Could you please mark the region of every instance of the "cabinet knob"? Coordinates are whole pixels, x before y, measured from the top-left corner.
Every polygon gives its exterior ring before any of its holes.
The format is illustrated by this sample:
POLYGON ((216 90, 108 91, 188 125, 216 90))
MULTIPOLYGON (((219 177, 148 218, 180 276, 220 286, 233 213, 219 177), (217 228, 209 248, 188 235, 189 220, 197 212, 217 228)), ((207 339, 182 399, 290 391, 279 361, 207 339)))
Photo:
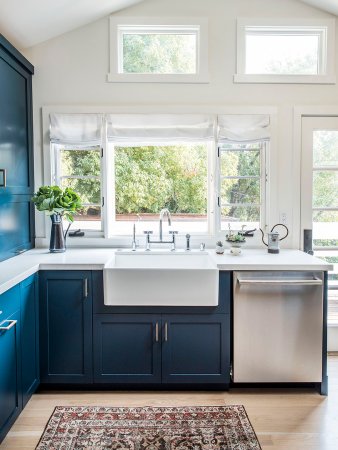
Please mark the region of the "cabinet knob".
POLYGON ((159 326, 158 322, 156 322, 155 327, 155 342, 159 342, 159 326))
POLYGON ((165 322, 164 329, 164 341, 167 342, 168 340, 168 326, 167 322, 165 322))
POLYGON ((88 296, 88 280, 86 277, 83 281, 83 294, 84 298, 87 298, 88 296))

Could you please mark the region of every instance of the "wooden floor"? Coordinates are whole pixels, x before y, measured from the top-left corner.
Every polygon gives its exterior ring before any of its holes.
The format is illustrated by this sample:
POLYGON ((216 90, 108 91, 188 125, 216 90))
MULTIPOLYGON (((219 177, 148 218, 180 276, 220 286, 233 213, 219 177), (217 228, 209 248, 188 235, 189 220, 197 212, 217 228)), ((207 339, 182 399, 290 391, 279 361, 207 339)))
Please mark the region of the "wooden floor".
POLYGON ((80 405, 127 406, 213 405, 236 404, 244 405, 261 444, 263 450, 338 450, 338 356, 329 356, 329 397, 323 397, 311 390, 282 390, 234 389, 229 392, 88 392, 46 392, 35 394, 19 417, 4 441, 0 446, 0 450, 21 449, 34 449, 55 406, 80 405))

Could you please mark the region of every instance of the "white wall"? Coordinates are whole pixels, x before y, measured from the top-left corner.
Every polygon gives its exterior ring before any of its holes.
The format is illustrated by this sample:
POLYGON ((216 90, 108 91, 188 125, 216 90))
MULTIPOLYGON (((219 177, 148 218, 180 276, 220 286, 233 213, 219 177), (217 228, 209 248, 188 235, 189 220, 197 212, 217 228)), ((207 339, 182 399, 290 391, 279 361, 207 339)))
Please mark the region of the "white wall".
MULTIPOLYGON (((287 212, 288 225, 296 227, 300 225, 293 222, 293 214, 297 219, 299 208, 299 198, 294 194, 299 188, 299 174, 292 175, 293 155, 293 139, 293 107, 297 105, 334 105, 338 103, 338 85, 275 85, 233 84, 236 62, 236 17, 309 18, 332 17, 327 14, 294 0, 147 0, 142 3, 117 14, 123 16, 148 16, 185 17, 200 16, 209 18, 209 52, 210 84, 137 84, 107 83, 106 78, 109 68, 108 17, 27 50, 24 55, 35 65, 34 93, 35 148, 36 187, 43 182, 42 163, 41 107, 47 105, 101 105, 126 106, 131 105, 146 106, 151 109, 164 111, 167 105, 187 105, 193 109, 197 107, 203 112, 203 107, 214 108, 216 113, 218 108, 228 106, 269 106, 276 107, 278 112, 276 136, 278 145, 274 145, 272 157, 273 173, 270 223, 277 223, 280 212, 287 212)), ((297 232, 290 236, 287 246, 298 247, 297 232)), ((38 216, 37 236, 43 236, 42 215, 38 216)))

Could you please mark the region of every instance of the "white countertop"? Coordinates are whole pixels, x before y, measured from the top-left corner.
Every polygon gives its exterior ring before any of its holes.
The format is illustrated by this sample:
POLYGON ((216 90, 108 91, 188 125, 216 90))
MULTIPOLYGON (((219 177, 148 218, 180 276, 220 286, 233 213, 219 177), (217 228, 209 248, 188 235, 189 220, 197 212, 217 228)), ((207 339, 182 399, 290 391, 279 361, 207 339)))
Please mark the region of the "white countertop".
MULTIPOLYGON (((101 270, 114 254, 117 249, 109 248, 89 248, 85 249, 67 249, 66 253, 54 254, 49 253, 48 249, 35 249, 7 260, 0 263, 0 294, 4 292, 39 270, 101 270)), ((279 254, 268 254, 266 249, 247 249, 243 248, 241 256, 230 256, 228 248, 223 255, 217 255, 214 250, 209 250, 210 254, 220 270, 302 270, 323 271, 332 270, 333 266, 317 258, 297 250, 282 249, 279 254)))

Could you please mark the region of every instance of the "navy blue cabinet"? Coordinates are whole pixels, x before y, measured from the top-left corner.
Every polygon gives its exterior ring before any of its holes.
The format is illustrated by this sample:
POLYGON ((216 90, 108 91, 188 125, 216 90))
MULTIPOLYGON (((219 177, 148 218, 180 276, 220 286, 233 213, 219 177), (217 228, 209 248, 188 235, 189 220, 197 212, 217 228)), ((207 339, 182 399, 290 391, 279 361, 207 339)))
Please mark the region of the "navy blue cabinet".
POLYGON ((144 314, 101 314, 94 316, 94 382, 103 383, 161 383, 161 362, 160 317, 156 315, 144 314))
POLYGON ((32 248, 34 233, 34 209, 30 200, 33 192, 33 151, 32 118, 32 75, 34 71, 33 66, 0 34, 0 261, 8 258, 23 250, 32 248))
POLYGON ((21 332, 21 380, 22 404, 23 408, 39 385, 39 326, 38 319, 39 315, 38 302, 38 275, 32 275, 20 284, 21 292, 20 318, 21 332))
POLYGON ((181 315, 119 314, 96 314, 94 318, 94 382, 124 384, 133 383, 172 384, 211 384, 228 385, 230 381, 230 326, 229 315, 193 315, 185 314, 181 315))
POLYGON ((40 377, 42 383, 92 383, 92 280, 90 271, 65 271, 40 271, 40 377))
POLYGON ((20 392, 21 361, 20 340, 20 286, 17 285, 0 296, 0 355, 1 359, 0 382, 0 442, 21 411, 22 403, 20 392))
POLYGON ((230 382, 230 313, 231 281, 230 272, 220 272, 219 293, 219 305, 215 307, 116 307, 104 305, 102 287, 102 277, 97 276, 94 297, 94 382, 101 383, 132 384, 132 383, 178 385, 207 385, 212 384, 227 387, 230 382))
POLYGON ((206 383, 229 384, 230 380, 230 322, 228 314, 217 314, 213 315, 162 315, 162 383, 206 383))

